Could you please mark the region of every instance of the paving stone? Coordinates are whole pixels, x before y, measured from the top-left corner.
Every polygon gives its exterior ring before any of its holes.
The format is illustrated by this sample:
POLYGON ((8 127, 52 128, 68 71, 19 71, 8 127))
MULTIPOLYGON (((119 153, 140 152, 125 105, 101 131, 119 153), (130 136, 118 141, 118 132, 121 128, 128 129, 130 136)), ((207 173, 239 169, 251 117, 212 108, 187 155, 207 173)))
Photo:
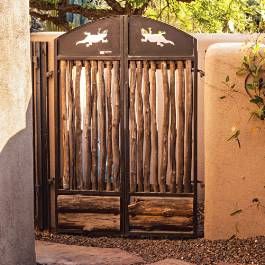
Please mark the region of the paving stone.
POLYGON ((50 265, 131 265, 144 262, 142 258, 124 251, 117 248, 104 248, 88 247, 78 246, 59 244, 42 241, 36 241, 36 250, 37 262, 41 264, 50 265))
POLYGON ((190 263, 182 261, 182 260, 173 259, 169 258, 171 259, 166 259, 150 264, 147 265, 196 265, 194 264, 190 263))

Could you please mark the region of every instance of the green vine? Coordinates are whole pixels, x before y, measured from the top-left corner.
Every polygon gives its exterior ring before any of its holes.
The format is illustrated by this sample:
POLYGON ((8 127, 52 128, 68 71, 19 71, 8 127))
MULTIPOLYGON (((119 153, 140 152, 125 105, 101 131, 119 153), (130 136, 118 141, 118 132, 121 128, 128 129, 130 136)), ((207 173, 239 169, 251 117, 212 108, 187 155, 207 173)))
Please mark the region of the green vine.
MULTIPOLYGON (((249 99, 250 104, 255 106, 250 113, 249 121, 253 119, 263 121, 265 118, 265 47, 263 43, 261 38, 257 38, 255 42, 249 43, 246 46, 244 50, 244 55, 241 66, 236 73, 239 76, 245 76, 244 84, 244 88, 245 94, 249 99)), ((233 98, 234 94, 237 93, 243 94, 236 88, 236 84, 230 81, 230 77, 226 76, 224 83, 227 88, 226 94, 220 97, 220 99, 224 99, 228 97, 233 98)), ((233 129, 233 135, 226 140, 228 141, 234 140, 238 143, 239 149, 241 146, 239 138, 240 134, 240 130, 233 129)))

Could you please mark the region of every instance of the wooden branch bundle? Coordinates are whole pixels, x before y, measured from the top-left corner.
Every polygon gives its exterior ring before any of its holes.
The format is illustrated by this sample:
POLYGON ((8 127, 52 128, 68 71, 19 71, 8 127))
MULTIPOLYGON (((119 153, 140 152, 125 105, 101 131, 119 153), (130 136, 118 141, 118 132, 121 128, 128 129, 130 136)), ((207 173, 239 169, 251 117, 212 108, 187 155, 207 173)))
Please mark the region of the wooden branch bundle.
POLYGON ((67 88, 66 86, 67 91, 68 111, 68 117, 69 137, 69 158, 70 176, 69 181, 70 189, 74 189, 76 187, 75 174, 75 123, 74 125, 75 117, 75 113, 74 108, 75 110, 74 96, 73 79, 72 74, 73 62, 68 60, 67 65, 67 88))
POLYGON ((60 74, 61 94, 61 119, 62 123, 61 124, 62 137, 63 163, 62 161, 63 167, 63 179, 62 183, 64 189, 69 189, 70 183, 69 178, 70 174, 69 159, 69 142, 67 126, 67 113, 66 96, 67 98, 66 92, 68 85, 68 81, 66 76, 67 70, 67 65, 66 61, 62 60, 60 63, 60 74))
POLYGON ((97 168, 98 160, 97 151, 98 147, 97 143, 98 139, 98 125, 97 104, 97 63, 96 61, 92 61, 91 75, 92 93, 92 100, 93 98, 92 107, 92 167, 91 176, 92 186, 92 190, 97 190, 98 186, 98 173, 97 168))
POLYGON ((162 61, 161 66, 162 75, 162 79, 163 85, 162 83, 164 99, 163 106, 163 118, 161 146, 161 157, 160 176, 160 191, 162 192, 166 192, 166 178, 168 162, 168 138, 169 118, 169 91, 168 80, 167 67, 167 63, 162 61))
POLYGON ((84 124, 83 128, 84 132, 84 181, 84 188, 87 189, 91 189, 91 171, 92 167, 91 166, 92 162, 91 145, 91 117, 92 105, 91 84, 91 66, 90 62, 86 61, 85 64, 86 87, 86 104, 84 118, 84 124))
POLYGON ((170 123, 169 150, 170 162, 171 166, 170 179, 170 192, 175 193, 176 191, 176 159, 175 155, 176 149, 176 117, 175 96, 175 63, 174 61, 170 61, 170 116, 171 120, 170 123))
POLYGON ((120 93, 119 76, 120 70, 118 61, 114 61, 113 64, 113 83, 114 105, 113 113, 112 128, 112 143, 113 151, 112 149, 113 155, 113 181, 115 191, 119 191, 120 189, 120 158, 119 139, 119 135, 120 113, 120 93))
POLYGON ((184 165, 184 192, 188 192, 187 193, 192 191, 191 182, 191 178, 192 156, 192 128, 193 106, 192 85, 192 65, 190 60, 189 59, 186 63, 185 79, 186 81, 185 92, 185 134, 184 138, 185 142, 184 165))
POLYGON ((75 85, 75 138, 76 142, 75 147, 75 173, 77 185, 77 189, 82 189, 83 185, 82 166, 82 138, 81 119, 81 115, 80 94, 80 83, 82 66, 82 62, 80 61, 76 61, 75 64, 76 68, 75 85))
POLYGON ((150 173, 151 151, 151 123, 150 102, 150 98, 149 100, 150 93, 149 72, 149 65, 147 61, 144 61, 143 74, 143 80, 144 106, 144 159, 144 167, 143 171, 144 181, 144 190, 145 192, 150 191, 150 173))
POLYGON ((143 142, 144 130, 144 126, 143 109, 142 88, 142 63, 141 61, 137 61, 136 77, 137 81, 136 80, 137 110, 137 184, 138 190, 139 192, 143 191, 143 146, 144 140, 143 142))
POLYGON ((177 143, 177 183, 178 192, 183 192, 183 186, 184 164, 184 140, 185 118, 185 105, 184 78, 184 69, 183 62, 178 60, 177 64, 178 72, 177 70, 178 76, 178 100, 177 104, 178 108, 178 121, 177 126, 178 130, 177 143))
POLYGON ((131 61, 130 64, 130 107, 129 116, 130 122, 129 120, 130 130, 130 191, 132 192, 136 191, 137 177, 137 132, 135 110, 135 99, 136 79, 136 65, 134 61, 131 61))
POLYGON ((112 97, 111 99, 112 91, 112 64, 108 60, 107 64, 106 83, 106 91, 107 111, 107 127, 108 125, 107 132, 107 179, 106 190, 111 192, 112 188, 111 182, 112 170, 113 161, 112 146, 112 97))
POLYGON ((151 100, 151 104, 150 108, 151 112, 151 163, 152 173, 154 185, 153 185, 155 193, 159 191, 158 178, 158 134, 156 116, 156 65, 154 61, 151 61, 150 80, 151 100))
POLYGON ((99 60, 98 65, 98 81, 99 107, 99 129, 100 135, 99 133, 100 151, 100 157, 99 170, 100 172, 98 182, 98 189, 99 191, 103 191, 105 187, 105 177, 106 155, 106 112, 105 93, 104 72, 104 62, 99 60))

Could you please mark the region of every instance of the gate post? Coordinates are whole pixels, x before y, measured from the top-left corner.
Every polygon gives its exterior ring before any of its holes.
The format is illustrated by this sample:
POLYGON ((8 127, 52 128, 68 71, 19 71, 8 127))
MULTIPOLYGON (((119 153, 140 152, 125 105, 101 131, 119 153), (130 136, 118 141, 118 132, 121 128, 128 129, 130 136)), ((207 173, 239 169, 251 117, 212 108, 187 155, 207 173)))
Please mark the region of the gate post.
POLYGON ((0 6, 0 32, 1 36, 0 49, 0 60, 1 64, 0 75, 0 182, 0 263, 8 265, 35 265, 34 242, 33 209, 33 157, 32 134, 32 105, 30 104, 31 98, 30 63, 30 45, 29 22, 29 6, 28 1, 16 1, 2 0, 0 6))

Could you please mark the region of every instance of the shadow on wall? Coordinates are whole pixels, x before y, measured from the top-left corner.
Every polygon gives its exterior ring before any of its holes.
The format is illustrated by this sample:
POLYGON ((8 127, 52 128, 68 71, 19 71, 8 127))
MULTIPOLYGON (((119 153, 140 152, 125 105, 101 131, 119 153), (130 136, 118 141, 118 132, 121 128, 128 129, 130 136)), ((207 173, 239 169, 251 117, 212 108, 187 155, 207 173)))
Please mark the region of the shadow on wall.
MULTIPOLYGON (((35 264, 34 249, 34 233, 33 194, 33 137, 32 114, 32 100, 30 100, 26 114, 26 128, 11 137, 0 153, 0 238, 0 264, 13 264, 28 265, 35 264)), ((9 122, 16 122, 15 120, 9 122)))

